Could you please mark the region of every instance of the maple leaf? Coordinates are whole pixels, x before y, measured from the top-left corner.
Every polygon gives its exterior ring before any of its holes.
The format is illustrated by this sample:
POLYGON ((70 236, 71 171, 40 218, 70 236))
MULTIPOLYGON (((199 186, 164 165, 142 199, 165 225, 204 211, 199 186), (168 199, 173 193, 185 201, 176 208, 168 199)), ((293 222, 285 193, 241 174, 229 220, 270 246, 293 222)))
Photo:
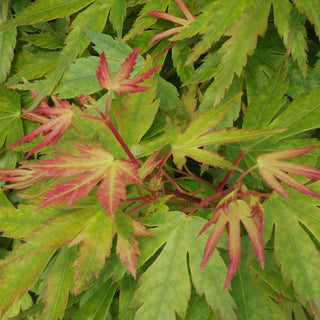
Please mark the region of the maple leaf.
POLYGON ((183 1, 184 0, 175 0, 176 3, 186 18, 187 19, 183 19, 167 13, 166 12, 158 11, 150 11, 146 13, 146 15, 150 15, 163 19, 176 23, 180 25, 179 27, 172 28, 163 32, 159 33, 152 37, 149 43, 149 46, 152 45, 155 41, 171 36, 171 35, 179 33, 187 26, 196 19, 194 17, 187 7, 183 1))
POLYGON ((264 217, 263 210, 259 202, 259 198, 251 196, 244 200, 238 198, 237 190, 235 190, 222 199, 217 206, 212 217, 201 231, 199 235, 215 222, 204 251, 201 267, 203 269, 214 251, 224 228, 227 228, 229 235, 229 257, 231 262, 229 266, 224 287, 225 290, 236 272, 241 259, 241 242, 240 223, 241 221, 248 233, 262 269, 264 268, 264 247, 261 235, 264 224, 264 217))
MULTIPOLYGON (((57 142, 65 132, 72 124, 73 110, 71 106, 67 101, 58 99, 55 95, 52 98, 54 102, 55 107, 50 107, 44 99, 38 106, 41 108, 30 111, 22 109, 22 116, 27 119, 41 123, 42 125, 29 133, 23 137, 12 144, 6 147, 3 151, 16 146, 20 144, 23 144, 28 141, 30 142, 40 135, 46 135, 46 138, 40 143, 27 153, 25 159, 29 158, 33 154, 39 149, 45 146, 53 145, 57 143, 57 142)), ((32 92, 35 99, 38 96, 32 92)))
POLYGON ((139 243, 135 237, 136 236, 152 236, 153 234, 143 225, 138 221, 131 218, 127 215, 122 212, 123 211, 118 210, 115 217, 115 224, 114 224, 117 234, 117 239, 116 252, 118 253, 120 261, 125 264, 128 270, 136 280, 136 267, 138 260, 138 256, 140 253, 139 247, 139 243))
POLYGON ((136 183, 141 183, 136 166, 135 164, 125 160, 115 160, 111 154, 103 148, 99 146, 93 146, 77 145, 76 148, 80 155, 68 154, 57 155, 53 159, 40 161, 36 163, 26 163, 19 168, 33 170, 35 175, 40 175, 45 174, 49 177, 60 177, 62 178, 71 177, 71 179, 60 181, 52 187, 50 191, 45 195, 44 200, 40 203, 39 208, 64 202, 66 200, 69 207, 81 198, 89 194, 96 185, 99 184, 97 191, 98 199, 113 220, 115 213, 121 200, 126 199, 126 181, 130 181, 136 183))
POLYGON ((137 55, 138 57, 139 48, 135 48, 121 66, 119 70, 113 79, 111 77, 107 61, 106 60, 104 51, 100 55, 100 64, 96 72, 100 85, 104 89, 113 90, 121 96, 125 92, 130 92, 132 93, 137 92, 141 92, 145 91, 149 89, 149 87, 143 87, 136 85, 139 83, 148 78, 158 70, 162 66, 157 66, 142 74, 133 78, 129 79, 130 74, 131 74, 136 63, 137 55))
POLYGON ((3 168, 5 169, 0 168, 0 179, 7 182, 11 183, 2 187, 4 189, 24 189, 33 185, 41 181, 46 178, 45 174, 40 174, 42 175, 37 174, 34 170, 24 169, 26 168, 18 168, 13 169, 7 168, 3 168))
POLYGON ((318 145, 313 146, 301 148, 289 149, 260 155, 257 159, 257 165, 260 174, 268 185, 284 197, 289 198, 288 194, 277 179, 291 187, 294 188, 302 193, 307 194, 320 199, 320 195, 292 177, 287 174, 290 173, 303 176, 311 179, 320 180, 320 171, 319 169, 296 163, 279 161, 281 159, 285 159, 294 157, 308 153, 318 147, 318 145))

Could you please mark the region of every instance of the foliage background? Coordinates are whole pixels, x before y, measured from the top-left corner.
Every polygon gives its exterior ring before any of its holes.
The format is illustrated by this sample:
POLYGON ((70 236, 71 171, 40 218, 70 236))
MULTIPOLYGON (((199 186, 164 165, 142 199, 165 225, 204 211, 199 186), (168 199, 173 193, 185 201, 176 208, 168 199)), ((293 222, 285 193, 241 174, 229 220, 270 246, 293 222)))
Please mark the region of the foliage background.
MULTIPOLYGON (((161 71, 145 82, 150 87, 149 91, 120 96, 112 92, 112 119, 126 144, 141 163, 159 151, 162 159, 170 149, 173 153, 164 166, 165 170, 190 197, 209 198, 219 186, 230 169, 229 165, 216 166, 218 160, 210 158, 216 152, 232 163, 243 153, 239 167, 244 171, 255 165, 259 156, 274 151, 318 145, 320 121, 320 45, 320 0, 214 0, 184 1, 192 16, 185 16, 178 5, 182 1, 166 0, 1 0, 0 7, 0 147, 5 148, 36 128, 37 124, 22 117, 22 109, 34 110, 42 99, 54 94, 73 103, 74 113, 96 115, 95 111, 72 99, 81 95, 93 95, 99 110, 104 113, 107 95, 100 86, 96 73, 99 63, 99 54, 104 52, 113 76, 134 48, 140 47, 139 55, 132 76, 137 75, 157 65, 162 65, 161 71), (232 128, 247 130, 269 130, 270 134, 249 133, 241 143, 239 130, 217 136, 211 135, 208 144, 198 135, 207 120, 224 103, 230 106, 214 127, 215 132, 232 128), (165 11, 186 21, 174 22, 151 15, 150 11, 165 11), (183 130, 198 122, 189 135, 183 130), (168 30, 168 37, 162 38, 155 35, 168 30), (37 99, 33 99, 30 89, 38 93, 37 99)), ((199 237, 199 233, 213 213, 215 205, 203 207, 190 217, 185 216, 197 205, 185 199, 171 201, 173 187, 164 179, 160 181, 148 181, 159 187, 160 197, 131 214, 123 214, 142 203, 121 203, 115 221, 111 219, 92 193, 72 206, 49 206, 36 211, 39 191, 49 190, 52 179, 27 191, 28 197, 21 198, 18 190, 0 191, 0 228, 2 232, 0 255, 0 307, 3 319, 222 319, 311 319, 320 317, 320 220, 318 199, 286 187, 289 200, 276 193, 262 201, 265 220, 263 233, 265 268, 261 269, 246 231, 241 228, 241 263, 227 290, 222 289, 230 262, 228 256, 228 233, 224 231, 216 249, 202 272, 200 264, 212 227, 199 237), (146 236, 133 221, 140 221, 154 236, 146 236), (131 263, 126 260, 134 257, 139 259, 131 263), (136 266, 136 280, 131 276, 136 266)), ((102 124, 78 117, 57 144, 59 148, 71 148, 74 140, 86 145, 98 142, 117 159, 128 157, 110 131, 102 124)), ((15 168, 27 152, 44 138, 40 137, 29 143, 0 153, 0 168, 15 168)), ((250 190, 267 192, 271 190, 255 170, 242 180, 250 190)), ((319 167, 319 147, 305 155, 295 158, 293 162, 319 167)), ((45 159, 57 155, 55 150, 46 145, 33 159, 45 159)), ((319 194, 320 184, 305 177, 296 178, 319 194)), ((140 196, 135 185, 127 187, 127 197, 132 198, 140 196)), ((241 174, 234 172, 228 181, 227 187, 232 185, 241 174)))

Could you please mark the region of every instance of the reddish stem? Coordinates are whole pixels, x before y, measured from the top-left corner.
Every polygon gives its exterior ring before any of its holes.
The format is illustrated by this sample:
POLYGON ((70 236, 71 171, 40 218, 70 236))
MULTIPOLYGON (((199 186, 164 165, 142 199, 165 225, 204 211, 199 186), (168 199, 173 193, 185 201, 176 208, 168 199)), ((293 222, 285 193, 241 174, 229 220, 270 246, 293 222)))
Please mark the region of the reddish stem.
POLYGON ((227 190, 216 193, 209 197, 203 200, 188 213, 187 216, 190 216, 198 210, 210 203, 211 201, 219 196, 223 196, 221 195, 229 193, 233 190, 233 187, 232 187, 228 189, 227 190))
POLYGON ((147 196, 136 197, 134 198, 128 198, 123 201, 125 202, 137 201, 144 200, 153 199, 153 197, 149 195, 145 195, 147 196))
POLYGON ((153 62, 154 62, 159 58, 166 52, 172 48, 176 43, 178 41, 175 41, 173 42, 167 47, 162 51, 155 57, 153 58, 153 62))
POLYGON ((140 166, 137 160, 132 153, 126 144, 117 130, 114 126, 110 118, 109 113, 109 112, 110 92, 110 90, 107 95, 106 106, 106 114, 104 117, 104 121, 105 123, 111 131, 122 147, 132 162, 138 166, 139 168, 140 166))
POLYGON ((127 213, 127 215, 139 209, 149 203, 153 201, 154 201, 154 199, 150 199, 137 206, 128 211, 125 212, 126 215, 127 213))
POLYGON ((189 195, 185 193, 181 193, 181 192, 165 188, 165 194, 171 194, 177 196, 177 197, 185 199, 196 203, 201 203, 202 199, 189 195))
POLYGON ((179 192, 184 193, 184 190, 169 176, 166 172, 162 170, 162 175, 164 175, 169 182, 176 188, 179 192))
POLYGON ((166 155, 160 164, 160 165, 157 171, 156 176, 160 176, 160 172, 162 169, 164 165, 170 156, 171 154, 171 149, 166 155))
MULTIPOLYGON (((227 174, 219 186, 216 192, 218 193, 218 192, 222 191, 228 180, 234 171, 232 168, 227 174)), ((233 165, 236 166, 239 164, 242 159, 244 155, 243 151, 236 160, 233 165)))

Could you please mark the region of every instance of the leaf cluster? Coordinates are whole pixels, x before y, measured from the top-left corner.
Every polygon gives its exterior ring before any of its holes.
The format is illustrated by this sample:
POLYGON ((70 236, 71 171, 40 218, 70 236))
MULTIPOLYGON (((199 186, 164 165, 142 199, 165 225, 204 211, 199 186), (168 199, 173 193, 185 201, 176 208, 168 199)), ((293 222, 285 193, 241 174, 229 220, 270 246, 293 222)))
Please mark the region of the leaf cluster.
POLYGON ((319 157, 320 99, 320 0, 201 0, 197 1, 185 0, 3 0, 0 5, 0 319, 119 319, 212 320, 227 319, 320 319, 320 181, 319 157))

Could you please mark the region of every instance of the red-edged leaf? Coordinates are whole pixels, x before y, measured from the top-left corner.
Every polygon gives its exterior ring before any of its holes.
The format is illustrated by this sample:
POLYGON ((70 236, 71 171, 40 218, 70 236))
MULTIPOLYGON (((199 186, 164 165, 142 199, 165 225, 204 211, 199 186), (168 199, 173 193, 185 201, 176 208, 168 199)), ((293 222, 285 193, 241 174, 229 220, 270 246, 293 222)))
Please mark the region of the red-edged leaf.
POLYGON ((167 20, 178 24, 182 26, 178 27, 175 27, 155 35, 151 39, 148 45, 152 45, 155 41, 168 37, 172 35, 180 32, 187 26, 192 22, 196 20, 185 4, 182 0, 176 0, 176 2, 178 6, 184 15, 185 15, 186 19, 183 19, 179 17, 174 16, 165 12, 159 11, 150 11, 146 13, 146 15, 150 15, 159 18, 167 20))
POLYGON ((54 145, 71 125, 72 124, 73 110, 71 106, 67 101, 61 100, 56 97, 53 97, 54 102, 55 106, 51 108, 44 100, 39 104, 40 108, 32 111, 22 110, 22 114, 25 118, 41 123, 42 125, 31 132, 14 143, 7 147, 3 150, 14 147, 20 144, 23 144, 28 141, 30 142, 40 135, 47 135, 41 143, 40 143, 30 151, 26 154, 26 159, 36 152, 36 151, 45 146, 54 145))
POLYGON ((36 163, 29 163, 21 166, 22 169, 29 169, 34 171, 38 174, 45 174, 50 177, 56 177, 71 178, 63 181, 58 180, 51 190, 46 194, 44 199, 40 204, 40 208, 46 206, 53 205, 67 201, 68 206, 72 205, 81 198, 87 196, 98 183, 101 182, 97 190, 98 199, 101 203, 112 219, 121 200, 124 200, 126 196, 126 189, 127 181, 137 183, 141 183, 136 166, 130 162, 125 160, 115 160, 111 154, 100 146, 90 146, 78 145, 76 147, 80 154, 78 155, 65 153, 54 157, 53 159, 40 161, 36 163))
POLYGON ((10 169, 6 168, 4 169, 0 169, 0 180, 6 181, 11 183, 8 185, 3 186, 3 189, 24 189, 31 186, 40 181, 46 178, 45 174, 37 174, 35 171, 31 170, 18 168, 14 169, 10 169))
POLYGON ((225 227, 227 228, 229 235, 229 255, 230 263, 227 274, 224 289, 226 289, 236 272, 241 259, 241 243, 240 222, 242 222, 248 233, 261 267, 264 268, 264 248, 261 236, 264 223, 262 208, 257 197, 247 197, 249 203, 243 200, 237 198, 237 190, 235 190, 220 201, 216 208, 213 216, 200 232, 200 234, 216 221, 205 248, 201 266, 202 270, 204 268, 215 249, 219 239, 225 227))
POLYGON ((313 180, 320 180, 320 171, 319 169, 300 164, 280 161, 278 159, 285 159, 294 157, 308 153, 318 147, 316 144, 315 146, 292 149, 288 149, 259 156, 257 160, 258 168, 260 174, 268 185, 284 197, 288 199, 288 194, 277 179, 305 194, 308 194, 319 199, 320 199, 320 195, 292 177, 287 174, 291 173, 309 178, 313 180))
POLYGON ((130 93, 146 91, 150 87, 143 87, 136 85, 139 83, 148 78, 158 70, 162 66, 157 66, 142 74, 136 77, 129 79, 129 77, 133 70, 133 68, 136 63, 137 55, 138 57, 139 48, 134 49, 129 56, 121 66, 119 70, 113 79, 111 79, 107 61, 106 60, 104 52, 101 53, 100 58, 100 64, 96 72, 100 85, 104 89, 111 90, 117 92, 121 96, 125 92, 132 92, 130 93))
POLYGON ((136 277, 136 267, 138 259, 138 255, 140 254, 139 246, 138 242, 134 236, 149 236, 153 234, 143 226, 139 221, 131 219, 129 216, 125 215, 122 211, 118 210, 115 217, 115 227, 117 234, 117 243, 116 250, 119 256, 121 262, 125 264, 128 270, 135 279, 136 277))
POLYGON ((130 272, 134 279, 136 279, 136 267, 138 259, 138 256, 140 253, 138 242, 135 238, 131 243, 129 240, 118 234, 117 238, 117 242, 116 251, 118 253, 120 261, 125 264, 129 272, 130 272))

